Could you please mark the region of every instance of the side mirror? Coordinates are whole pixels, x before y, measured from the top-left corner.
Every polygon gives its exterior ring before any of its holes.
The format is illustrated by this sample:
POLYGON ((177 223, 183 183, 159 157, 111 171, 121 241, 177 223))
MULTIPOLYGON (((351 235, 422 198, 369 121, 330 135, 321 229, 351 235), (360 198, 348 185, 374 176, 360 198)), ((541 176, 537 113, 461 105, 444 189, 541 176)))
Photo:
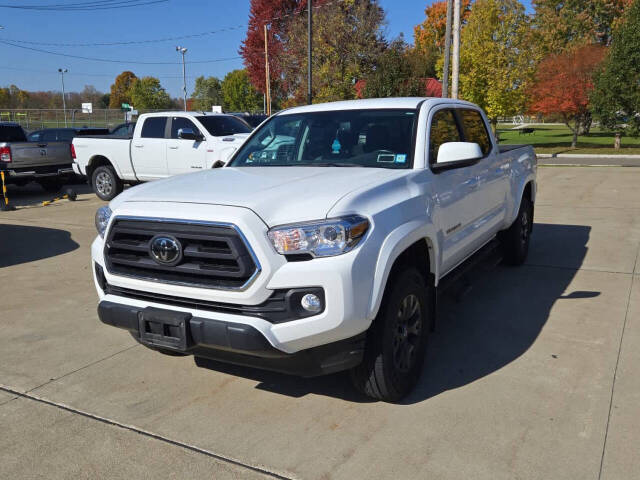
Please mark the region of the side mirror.
POLYGON ((198 133, 195 133, 193 129, 189 128, 180 128, 178 131, 178 138, 180 139, 195 140, 200 140, 202 137, 202 135, 198 133))
POLYGON ((469 162, 477 160, 483 157, 483 153, 479 144, 470 142, 447 142, 439 146, 435 167, 439 167, 454 166, 455 163, 460 162, 469 162))

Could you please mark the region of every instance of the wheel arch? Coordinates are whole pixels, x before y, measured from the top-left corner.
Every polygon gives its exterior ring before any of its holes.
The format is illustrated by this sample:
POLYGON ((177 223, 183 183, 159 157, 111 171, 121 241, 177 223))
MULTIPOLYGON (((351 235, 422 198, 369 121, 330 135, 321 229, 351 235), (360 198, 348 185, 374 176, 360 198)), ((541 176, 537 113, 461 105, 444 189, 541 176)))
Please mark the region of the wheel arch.
POLYGON ((86 172, 87 178, 91 180, 93 173, 95 169, 101 166, 111 166, 119 177, 122 178, 120 172, 113 162, 110 161, 106 156, 102 155, 95 155, 91 157, 87 165, 86 172))
POLYGON ((375 318, 380 307, 387 286, 401 268, 408 265, 417 267, 424 276, 426 282, 431 285, 436 285, 438 276, 438 264, 439 252, 435 240, 435 232, 430 225, 425 225, 424 220, 417 220, 403 225, 395 230, 385 239, 379 253, 375 271, 371 302, 369 308, 369 318, 375 318))

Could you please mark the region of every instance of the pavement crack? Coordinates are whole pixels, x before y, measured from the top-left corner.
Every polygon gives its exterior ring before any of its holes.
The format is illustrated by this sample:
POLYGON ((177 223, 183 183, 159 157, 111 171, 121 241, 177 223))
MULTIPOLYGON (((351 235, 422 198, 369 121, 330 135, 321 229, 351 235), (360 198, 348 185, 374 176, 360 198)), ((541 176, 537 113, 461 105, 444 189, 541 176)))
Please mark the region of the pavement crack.
POLYGON ((633 275, 633 272, 628 272, 607 270, 592 268, 573 267, 569 266, 552 265, 538 264, 530 263, 526 263, 522 266, 538 268, 545 268, 566 270, 579 271, 583 271, 603 273, 607 273, 625 275, 633 275))
MULTIPOLYGON (((602 476, 605 455, 613 404, 617 374, 622 351, 623 341, 628 319, 631 305, 631 299, 635 278, 636 276, 632 274, 627 301, 627 305, 621 333, 617 356, 615 364, 611 389, 610 399, 608 412, 601 456, 598 480, 601 480, 602 476)), ((638 258, 640 257, 640 243, 637 250, 635 261, 637 265, 638 258)))
POLYGON ((95 365, 99 363, 114 357, 120 354, 140 346, 141 345, 137 344, 131 346, 89 363, 83 366, 59 376, 51 379, 26 391, 25 393, 30 393, 51 383, 59 380, 73 374, 95 365))
POLYGON ((293 480, 293 477, 287 476, 270 470, 264 467, 248 464, 236 459, 176 440, 130 425, 125 424, 111 419, 77 409, 76 408, 35 395, 28 392, 23 393, 10 387, 0 384, 0 390, 18 397, 47 405, 74 414, 112 426, 129 431, 178 447, 207 456, 226 463, 253 471, 269 477, 281 480, 293 480))

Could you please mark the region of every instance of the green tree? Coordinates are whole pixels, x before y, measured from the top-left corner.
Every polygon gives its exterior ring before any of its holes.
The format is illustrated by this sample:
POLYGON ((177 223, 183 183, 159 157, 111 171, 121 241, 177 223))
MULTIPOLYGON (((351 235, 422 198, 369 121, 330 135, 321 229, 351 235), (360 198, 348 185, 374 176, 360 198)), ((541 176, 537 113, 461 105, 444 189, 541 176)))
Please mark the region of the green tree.
POLYGON ((219 79, 213 76, 205 78, 204 76, 196 77, 194 92, 192 96, 192 106, 193 110, 210 111, 213 105, 223 105, 223 100, 221 83, 219 79))
POLYGON ((122 103, 131 103, 131 99, 129 93, 132 85, 137 79, 136 75, 130 71, 124 71, 116 77, 114 84, 111 86, 110 91, 109 108, 116 109, 120 109, 122 103))
POLYGON ((248 73, 245 69, 239 69, 228 72, 221 84, 221 89, 226 111, 245 111, 252 112, 262 109, 263 101, 263 97, 251 84, 248 73))
POLYGON ((11 97, 8 88, 0 88, 0 108, 10 108, 10 103, 11 97))
POLYGON ((138 109, 161 109, 170 108, 172 104, 171 98, 162 86, 157 78, 148 76, 149 77, 143 77, 134 81, 127 93, 133 106, 138 109))
POLYGON ((401 37, 393 41, 379 56, 374 69, 365 79, 366 83, 363 93, 364 98, 378 98, 398 96, 419 96, 423 94, 424 88, 424 77, 415 73, 414 68, 415 59, 412 59, 412 51, 401 37))
POLYGON ((602 71, 596 75, 595 89, 591 97, 594 113, 599 116, 602 125, 608 128, 621 130, 630 135, 635 136, 640 135, 640 1, 636 0, 629 9, 622 22, 615 31, 614 38, 608 55, 604 62, 602 71))
POLYGON ((543 55, 554 54, 569 50, 577 46, 590 43, 595 43, 606 46, 610 43, 613 29, 631 0, 537 0, 533 2, 535 13, 533 17, 534 33, 535 42, 543 55))
POLYGON ((529 19, 525 12, 524 6, 516 0, 478 0, 473 7, 467 25, 461 34, 460 77, 460 97, 475 103, 485 110, 495 129, 498 117, 524 112, 526 106, 526 87, 532 78, 535 62, 534 50, 530 40, 531 32, 529 19))
POLYGON ((101 109, 105 109, 109 108, 110 100, 110 95, 111 94, 107 93, 101 96, 97 108, 101 109))
MULTIPOLYGON (((382 28, 384 24, 384 12, 377 0, 345 0, 340 2, 329 2, 314 11, 313 50, 313 77, 314 101, 321 102, 355 98, 356 92, 354 85, 357 80, 364 78, 373 70, 378 57, 385 47, 382 28)), ((285 81, 287 101, 284 106, 302 103, 306 100, 307 86, 307 30, 306 15, 295 15, 292 20, 288 29, 283 35, 284 39, 281 60, 282 74, 285 81)))

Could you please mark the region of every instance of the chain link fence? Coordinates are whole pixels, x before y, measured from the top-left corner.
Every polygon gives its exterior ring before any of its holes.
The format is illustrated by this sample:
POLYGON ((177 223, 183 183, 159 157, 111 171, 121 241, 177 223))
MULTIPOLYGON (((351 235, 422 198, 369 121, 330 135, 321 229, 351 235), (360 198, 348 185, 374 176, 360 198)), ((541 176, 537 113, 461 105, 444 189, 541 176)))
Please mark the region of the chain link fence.
MULTIPOLYGON (((83 113, 81 109, 67 109, 66 112, 62 109, 0 109, 0 121, 13 122, 20 124, 25 130, 30 131, 46 128, 81 127, 91 127, 112 128, 117 125, 126 121, 125 112, 117 109, 94 109, 92 113, 83 113)), ((167 111, 165 110, 139 110, 139 114, 157 111, 167 111)))

